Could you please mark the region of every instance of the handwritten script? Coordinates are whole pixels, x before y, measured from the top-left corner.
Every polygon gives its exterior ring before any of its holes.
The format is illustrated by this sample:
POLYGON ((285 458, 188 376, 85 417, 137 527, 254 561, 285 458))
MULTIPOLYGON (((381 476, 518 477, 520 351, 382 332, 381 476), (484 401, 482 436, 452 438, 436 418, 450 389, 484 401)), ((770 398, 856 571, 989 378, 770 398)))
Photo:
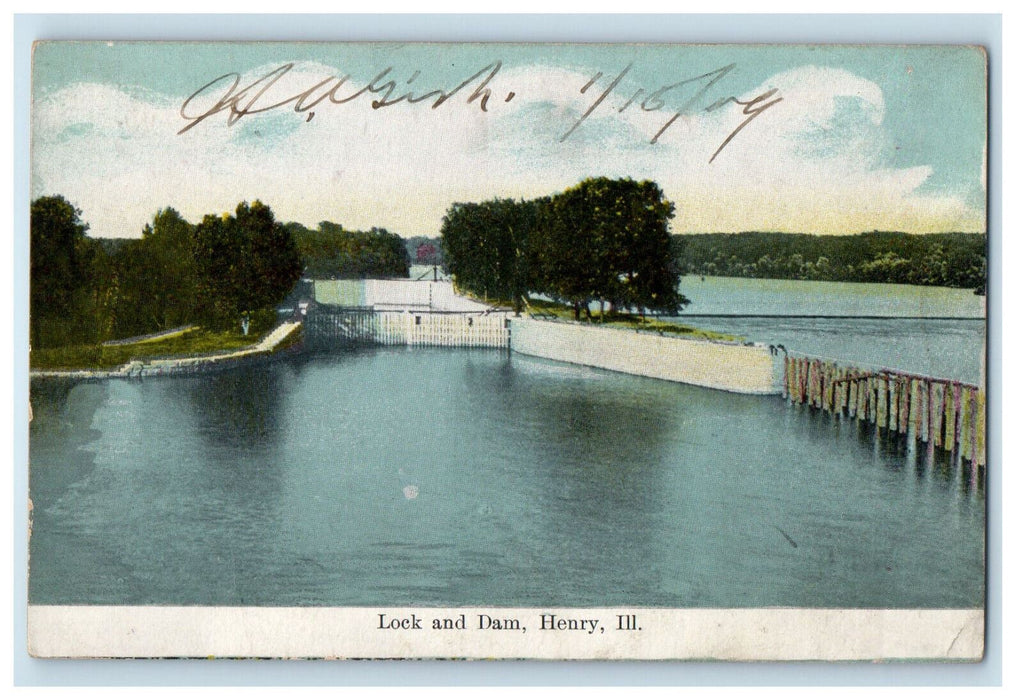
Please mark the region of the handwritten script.
MULTIPOLYGON (((495 61, 475 71, 452 88, 419 89, 420 70, 416 70, 405 80, 394 78, 394 67, 387 67, 367 82, 353 82, 350 75, 332 76, 281 98, 279 81, 296 67, 294 63, 286 63, 243 86, 241 73, 230 72, 211 80, 186 98, 179 114, 187 123, 177 132, 180 136, 213 116, 226 113, 227 125, 232 126, 244 117, 289 107, 311 121, 319 109, 368 99, 372 109, 379 110, 403 103, 437 109, 446 104, 461 102, 483 112, 489 112, 492 100, 502 100, 491 84, 502 68, 502 61, 495 61)), ((679 118, 699 111, 712 112, 726 108, 738 109, 742 120, 724 138, 710 158, 711 163, 746 126, 783 99, 774 88, 744 100, 735 95, 713 97, 712 92, 719 82, 737 67, 732 63, 702 74, 652 88, 642 87, 634 90, 628 100, 617 106, 607 101, 634 67, 630 64, 608 80, 606 86, 588 105, 586 109, 559 138, 560 143, 569 140, 604 102, 619 113, 632 109, 670 114, 662 125, 648 142, 653 145, 679 118)), ((594 94, 605 75, 599 70, 578 91, 584 95, 594 94)), ((503 103, 511 103, 517 93, 509 90, 503 96, 503 103)))

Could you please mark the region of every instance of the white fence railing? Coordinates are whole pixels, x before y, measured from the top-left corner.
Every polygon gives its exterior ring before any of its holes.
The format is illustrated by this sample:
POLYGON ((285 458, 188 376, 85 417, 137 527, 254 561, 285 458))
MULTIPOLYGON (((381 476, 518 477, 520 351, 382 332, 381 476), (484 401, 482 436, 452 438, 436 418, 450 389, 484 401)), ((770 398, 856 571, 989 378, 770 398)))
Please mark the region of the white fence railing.
POLYGON ((312 345, 378 344, 393 345, 508 348, 509 343, 509 329, 507 319, 512 315, 506 312, 462 313, 419 311, 385 311, 362 309, 333 308, 321 305, 307 317, 307 342, 312 345))

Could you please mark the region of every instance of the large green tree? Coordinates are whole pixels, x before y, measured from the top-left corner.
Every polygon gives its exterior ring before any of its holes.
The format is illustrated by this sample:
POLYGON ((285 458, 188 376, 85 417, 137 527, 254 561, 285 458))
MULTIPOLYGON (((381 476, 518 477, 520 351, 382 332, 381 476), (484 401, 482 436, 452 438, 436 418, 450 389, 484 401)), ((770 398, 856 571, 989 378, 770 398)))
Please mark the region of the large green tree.
POLYGON ((198 316, 213 327, 232 327, 242 317, 260 310, 270 309, 284 298, 301 276, 302 262, 291 232, 275 219, 271 209, 257 199, 250 205, 246 202, 239 203, 234 215, 226 214, 221 216, 207 215, 196 228, 192 250, 196 271, 196 283, 200 298, 198 316))
POLYGON ((89 271, 91 259, 97 254, 96 245, 85 236, 89 226, 81 220, 81 211, 60 195, 41 197, 32 202, 30 214, 30 341, 36 348, 84 341, 89 330, 80 322, 83 315, 83 304, 88 304, 90 279, 89 271))
POLYGON ((541 202, 506 199, 495 199, 480 203, 457 203, 452 205, 444 217, 441 229, 442 250, 446 266, 460 288, 484 297, 512 300, 517 311, 521 311, 523 298, 534 285, 534 278, 530 265, 529 245, 530 237, 538 222, 541 202))
POLYGON ((593 301, 629 308, 673 313, 688 302, 678 291, 680 269, 667 226, 674 213, 674 205, 665 198, 658 185, 652 182, 599 177, 587 179, 555 196, 544 206, 530 246, 541 292, 573 305, 577 315, 593 301))
POLYGON ((172 328, 189 322, 195 318, 198 301, 196 271, 192 248, 195 227, 184 219, 174 208, 166 208, 157 212, 152 223, 145 226, 142 237, 125 243, 117 252, 115 259, 117 292, 114 319, 114 336, 123 337, 172 328))

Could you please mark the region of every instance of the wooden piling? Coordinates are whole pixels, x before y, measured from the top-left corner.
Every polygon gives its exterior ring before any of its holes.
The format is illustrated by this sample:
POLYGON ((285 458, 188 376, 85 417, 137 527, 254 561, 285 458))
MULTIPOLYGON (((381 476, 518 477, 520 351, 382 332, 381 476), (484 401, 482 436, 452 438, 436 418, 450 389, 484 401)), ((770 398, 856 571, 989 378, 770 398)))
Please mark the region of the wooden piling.
POLYGON ((887 381, 882 377, 875 377, 874 381, 875 389, 873 393, 873 397, 875 401, 874 414, 872 419, 875 424, 881 427, 887 427, 887 408, 888 404, 887 395, 887 381))
POLYGON ((925 441, 929 440, 931 425, 930 409, 931 403, 931 383, 927 380, 923 380, 923 384, 921 394, 921 439, 925 441))
POLYGON ((950 453, 954 447, 954 440, 956 423, 955 406, 954 385, 945 387, 944 417, 943 415, 944 429, 944 437, 943 448, 950 453))
POLYGON ((841 409, 844 415, 850 415, 850 401, 852 388, 852 384, 850 380, 851 372, 848 368, 842 370, 841 401, 841 409))
POLYGON ((921 441, 927 444, 928 462, 932 462, 935 447, 973 463, 974 470, 985 463, 985 432, 986 408, 983 389, 958 382, 893 371, 868 372, 827 360, 808 358, 787 358, 784 365, 783 393, 794 403, 800 403, 832 413, 874 423, 879 430, 906 436, 914 444, 921 441))
POLYGON ((932 385, 932 396, 930 416, 931 417, 930 424, 931 425, 930 436, 931 442, 940 447, 942 443, 944 416, 945 384, 940 382, 934 382, 932 385))
POLYGON ((920 439, 920 381, 916 379, 909 379, 909 407, 906 413, 906 425, 905 432, 908 433, 910 428, 913 429, 913 437, 916 441, 920 439))
POLYGON ((897 377, 885 377, 885 383, 888 388, 888 430, 894 432, 898 430, 898 421, 899 395, 901 388, 897 377))
POLYGON ((972 387, 963 387, 961 403, 961 417, 959 433, 960 450, 962 457, 968 459, 972 464, 973 460, 973 443, 975 427, 975 420, 973 415, 974 395, 972 387))
POLYGON ((901 388, 899 418, 899 430, 900 434, 907 435, 909 431, 911 406, 912 380, 905 377, 900 377, 901 388))
POLYGON ((974 439, 974 451, 976 463, 980 466, 986 465, 986 413, 985 392, 982 387, 977 390, 977 404, 974 439))
POLYGON ((824 408, 830 413, 834 413, 834 408, 835 388, 833 383, 834 377, 834 365, 829 362, 824 365, 823 380, 824 384, 823 399, 824 408))

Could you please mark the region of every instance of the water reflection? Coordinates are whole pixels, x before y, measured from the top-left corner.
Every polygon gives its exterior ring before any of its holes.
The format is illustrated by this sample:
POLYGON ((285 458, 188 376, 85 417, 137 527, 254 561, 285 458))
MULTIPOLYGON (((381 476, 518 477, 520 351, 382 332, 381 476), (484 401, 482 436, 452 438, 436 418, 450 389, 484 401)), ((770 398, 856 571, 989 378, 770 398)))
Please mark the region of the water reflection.
POLYGON ((678 386, 651 381, 633 384, 631 392, 622 392, 618 377, 590 370, 573 371, 527 359, 515 358, 518 382, 513 390, 499 393, 507 412, 528 413, 531 430, 523 434, 522 448, 535 469, 538 529, 546 544, 547 556, 536 563, 538 578, 549 594, 607 600, 606 593, 593 590, 611 587, 621 603, 633 599, 635 591, 657 588, 665 573, 657 534, 662 517, 684 518, 677 510, 668 515, 671 499, 662 468, 668 464, 666 446, 685 437, 685 415, 678 412, 678 386), (609 543, 605 548, 592 548, 593 537, 609 543))
POLYGON ((238 369, 174 383, 167 387, 168 393, 176 400, 187 402, 186 411, 193 416, 197 433, 213 447, 221 447, 249 452, 265 450, 279 440, 282 428, 282 393, 286 393, 291 379, 287 372, 265 366, 257 366, 238 369))
POLYGON ((498 605, 834 606, 921 607, 978 605, 983 599, 983 498, 955 487, 966 480, 937 453, 921 473, 924 447, 877 435, 873 426, 788 404, 778 397, 741 396, 493 352, 387 348, 304 358, 207 377, 103 382, 38 396, 42 418, 31 426, 32 496, 36 504, 30 596, 37 603, 284 605, 498 605))

